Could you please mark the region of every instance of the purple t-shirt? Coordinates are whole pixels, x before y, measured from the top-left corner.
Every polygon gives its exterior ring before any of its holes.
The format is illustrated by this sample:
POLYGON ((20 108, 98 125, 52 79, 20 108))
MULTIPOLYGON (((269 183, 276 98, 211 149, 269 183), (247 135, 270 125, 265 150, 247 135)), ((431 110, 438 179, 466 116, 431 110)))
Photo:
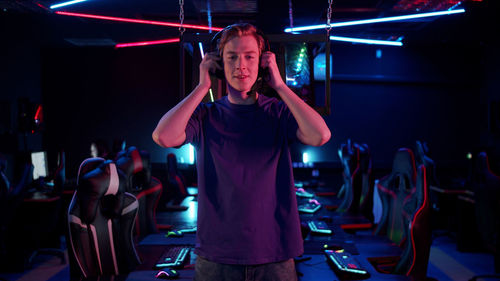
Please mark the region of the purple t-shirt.
POLYGON ((259 95, 257 102, 251 105, 238 105, 230 103, 227 96, 212 103, 200 104, 191 117, 186 128, 186 143, 193 143, 197 152, 198 190, 198 223, 195 253, 214 262, 230 264, 258 264, 281 261, 303 254, 303 244, 293 179, 293 174, 289 146, 291 142, 296 141, 297 122, 285 104, 274 98, 259 95))

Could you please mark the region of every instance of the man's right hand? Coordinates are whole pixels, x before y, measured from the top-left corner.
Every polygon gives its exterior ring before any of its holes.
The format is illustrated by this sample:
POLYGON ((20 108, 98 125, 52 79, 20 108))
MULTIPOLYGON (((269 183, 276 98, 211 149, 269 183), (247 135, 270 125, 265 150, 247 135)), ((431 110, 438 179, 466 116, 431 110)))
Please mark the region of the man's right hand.
POLYGON ((223 68, 221 64, 220 65, 221 59, 217 52, 210 52, 205 55, 201 62, 199 67, 200 73, 199 85, 201 85, 209 88, 211 85, 210 72, 214 72, 217 70, 223 70, 223 68))

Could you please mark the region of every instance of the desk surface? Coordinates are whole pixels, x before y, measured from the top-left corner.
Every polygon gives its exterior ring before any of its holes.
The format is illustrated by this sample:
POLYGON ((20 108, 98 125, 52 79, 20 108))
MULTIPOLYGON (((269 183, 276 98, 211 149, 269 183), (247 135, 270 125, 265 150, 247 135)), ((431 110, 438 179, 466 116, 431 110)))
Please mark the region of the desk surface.
MULTIPOLYGON (((340 280, 327 263, 322 251, 325 244, 340 246, 352 254, 370 274, 369 280, 411 280, 406 276, 378 273, 367 259, 371 257, 390 256, 397 256, 401 254, 401 249, 386 238, 373 236, 369 234, 363 235, 355 235, 347 233, 342 229, 341 224, 352 222, 366 222, 367 219, 357 216, 342 214, 323 208, 313 214, 299 214, 302 222, 324 216, 332 216, 332 221, 327 223, 335 233, 329 236, 313 235, 309 234, 304 241, 305 254, 297 259, 297 269, 300 274, 299 279, 304 281, 335 280, 340 280)), ((153 269, 154 264, 160 257, 168 245, 179 244, 195 245, 195 233, 187 233, 180 237, 166 237, 164 233, 147 235, 139 244, 137 249, 140 255, 147 257, 147 260, 141 257, 144 262, 137 270, 129 274, 126 281, 159 280, 154 277, 158 271, 153 269)), ((190 208, 182 212, 167 212, 160 215, 165 223, 181 226, 189 224, 196 224, 196 219, 187 221, 186 217, 193 217, 193 213, 197 208, 197 203, 194 199, 186 203, 190 208)), ((184 269, 179 270, 180 277, 174 280, 191 280, 194 276, 194 266, 196 255, 191 251, 191 265, 184 269)), ((335 204, 336 197, 331 196, 317 197, 315 198, 323 204, 335 204)))

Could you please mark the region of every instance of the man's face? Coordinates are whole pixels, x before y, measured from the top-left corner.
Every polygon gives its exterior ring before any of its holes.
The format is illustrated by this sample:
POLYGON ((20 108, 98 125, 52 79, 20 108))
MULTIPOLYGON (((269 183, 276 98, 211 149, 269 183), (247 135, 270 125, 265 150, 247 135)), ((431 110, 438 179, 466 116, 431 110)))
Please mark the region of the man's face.
POLYGON ((250 35, 239 37, 234 37, 225 44, 223 52, 224 70, 225 76, 228 83, 231 87, 240 92, 249 92, 258 77, 259 63, 259 50, 257 40, 250 35))

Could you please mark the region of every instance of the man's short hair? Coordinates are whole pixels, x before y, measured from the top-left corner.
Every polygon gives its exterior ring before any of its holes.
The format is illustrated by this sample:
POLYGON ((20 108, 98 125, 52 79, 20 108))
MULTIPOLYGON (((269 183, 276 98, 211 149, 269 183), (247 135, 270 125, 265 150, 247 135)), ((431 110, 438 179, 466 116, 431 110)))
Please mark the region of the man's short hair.
POLYGON ((261 34, 262 34, 256 27, 251 24, 247 23, 238 23, 229 26, 225 28, 222 32, 218 45, 219 55, 222 56, 223 54, 223 50, 225 46, 229 41, 235 37, 240 37, 244 36, 249 35, 253 36, 256 40, 258 44, 259 52, 259 56, 262 54, 265 48, 265 40, 261 34))

